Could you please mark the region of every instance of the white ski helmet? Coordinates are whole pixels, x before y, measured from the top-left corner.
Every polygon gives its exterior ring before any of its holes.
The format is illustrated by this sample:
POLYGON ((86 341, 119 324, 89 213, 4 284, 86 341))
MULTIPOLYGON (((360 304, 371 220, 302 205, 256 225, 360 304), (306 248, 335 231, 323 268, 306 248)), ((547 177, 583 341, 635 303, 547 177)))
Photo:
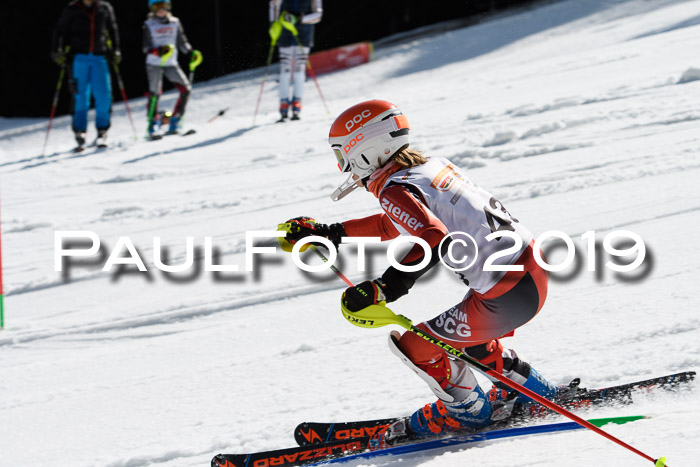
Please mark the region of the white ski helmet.
POLYGON ((330 128, 329 141, 338 162, 338 166, 341 172, 351 172, 350 177, 334 191, 331 197, 334 201, 341 199, 358 187, 357 181, 366 179, 376 170, 385 165, 392 156, 409 146, 409 121, 395 104, 381 100, 371 100, 354 105, 339 115, 330 128), (356 175, 357 179, 352 178, 356 175))

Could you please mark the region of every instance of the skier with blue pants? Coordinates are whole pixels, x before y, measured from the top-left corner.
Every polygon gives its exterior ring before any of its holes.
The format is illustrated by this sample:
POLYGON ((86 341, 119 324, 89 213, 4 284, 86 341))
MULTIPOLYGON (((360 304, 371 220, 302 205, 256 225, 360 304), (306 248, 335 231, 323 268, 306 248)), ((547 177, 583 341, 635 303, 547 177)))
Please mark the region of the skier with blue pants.
POLYGON ((118 64, 121 59, 119 35, 113 8, 106 0, 74 0, 64 9, 54 30, 51 57, 60 66, 68 66, 70 79, 69 83, 73 98, 73 121, 72 126, 78 146, 75 150, 81 150, 85 146, 91 95, 95 102, 97 138, 94 143, 100 146, 106 145, 107 132, 111 124, 111 82, 108 60, 118 64))

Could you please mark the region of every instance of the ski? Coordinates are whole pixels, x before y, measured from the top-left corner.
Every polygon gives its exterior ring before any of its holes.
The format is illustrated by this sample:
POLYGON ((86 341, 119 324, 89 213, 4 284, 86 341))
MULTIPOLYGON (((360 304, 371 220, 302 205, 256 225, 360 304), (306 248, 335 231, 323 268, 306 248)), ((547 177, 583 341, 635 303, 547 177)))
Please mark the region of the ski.
MULTIPOLYGON (((693 381, 696 373, 691 371, 598 389, 583 389, 578 387, 578 380, 574 380, 569 386, 554 402, 569 410, 576 410, 594 406, 618 403, 626 404, 632 402, 632 395, 636 392, 643 392, 659 388, 671 389, 681 384, 693 381)), ((302 446, 325 442, 338 441, 347 442, 356 438, 369 437, 386 428, 401 417, 334 423, 303 422, 294 429, 294 437, 298 445, 302 446)), ((545 416, 549 413, 549 409, 539 404, 532 404, 527 411, 513 414, 510 418, 498 424, 506 426, 545 416)))
POLYGON ((183 132, 176 132, 154 133, 147 136, 146 138, 151 141, 161 140, 165 137, 170 136, 180 136, 184 137, 196 134, 196 129, 190 129, 183 132))
MULTIPOLYGON (((369 451, 357 453, 352 453, 311 464, 312 466, 335 464, 393 455, 403 455, 432 450, 450 448, 454 446, 461 450, 477 444, 501 439, 556 432, 584 429, 584 427, 574 422, 557 423, 504 429, 460 435, 451 437, 445 437, 423 441, 416 441, 382 448, 374 450, 371 446, 369 451)), ((622 424, 646 418, 642 416, 626 416, 595 419, 587 420, 593 425, 601 427, 609 423, 622 424)))
MULTIPOLYGON (((469 445, 486 441, 542 433, 582 429, 583 427, 573 422, 550 424, 497 430, 431 438, 385 447, 376 447, 373 441, 377 438, 366 436, 348 440, 336 440, 308 446, 303 446, 252 453, 240 454, 218 454, 211 461, 211 467, 261 467, 273 466, 290 467, 306 465, 320 465, 381 456, 408 453, 455 446, 465 447, 469 445)), ((588 420, 596 426, 602 426, 608 423, 622 424, 644 418, 642 415, 588 420)))

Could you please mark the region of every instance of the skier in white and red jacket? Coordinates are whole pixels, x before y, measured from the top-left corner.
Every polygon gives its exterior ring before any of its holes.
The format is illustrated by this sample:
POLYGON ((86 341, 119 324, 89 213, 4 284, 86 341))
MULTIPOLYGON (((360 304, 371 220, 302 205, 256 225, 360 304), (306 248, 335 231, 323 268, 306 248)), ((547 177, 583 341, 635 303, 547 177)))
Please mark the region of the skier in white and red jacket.
POLYGON ((179 131, 192 87, 188 78, 180 67, 178 61, 178 52, 184 54, 189 61, 194 51, 185 34, 184 29, 179 19, 171 14, 171 1, 149 0, 149 6, 150 12, 142 28, 143 37, 142 42, 142 49, 146 57, 146 72, 148 80, 149 94, 147 111, 148 121, 148 134, 153 140, 160 137, 159 131, 166 122, 161 118, 158 107, 159 98, 162 91, 163 77, 167 79, 175 86, 179 93, 179 97, 172 112, 168 114, 166 134, 175 134, 179 131))
MULTIPOLYGON (((495 197, 469 180, 462 170, 443 157, 427 157, 409 147, 409 123, 398 107, 386 101, 374 100, 358 104, 344 111, 331 126, 329 140, 341 171, 350 173, 349 178, 330 196, 335 202, 359 187, 364 187, 377 197, 384 213, 325 226, 306 216, 290 220, 291 228, 285 239, 292 244, 310 235, 324 236, 338 246, 342 237, 379 237, 385 241, 407 234, 425 240, 432 250, 430 261, 416 272, 404 272, 392 266, 379 278, 348 288, 342 296, 342 303, 351 313, 382 301, 391 302, 408 293, 415 282, 441 259, 456 271, 469 290, 461 302, 418 327, 548 399, 556 395, 556 388, 512 350, 503 348, 500 340, 532 319, 544 305, 549 274, 534 261, 533 236, 495 197), (484 266, 490 256, 496 266, 513 266, 514 271, 499 271, 484 266), (506 231, 508 236, 487 241, 488 234, 506 231), (464 258, 475 262, 465 270, 464 258)), ((394 330, 389 341, 392 351, 428 383, 439 400, 416 411, 407 424, 392 426, 393 436, 407 434, 418 436, 454 429, 483 427, 508 416, 514 402, 498 384, 485 394, 466 362, 451 357, 440 348, 408 331, 402 336, 394 330)), ((399 263, 406 266, 421 265, 426 255, 424 248, 416 244, 399 263)), ((515 402, 525 404, 533 401, 521 395, 515 402)))

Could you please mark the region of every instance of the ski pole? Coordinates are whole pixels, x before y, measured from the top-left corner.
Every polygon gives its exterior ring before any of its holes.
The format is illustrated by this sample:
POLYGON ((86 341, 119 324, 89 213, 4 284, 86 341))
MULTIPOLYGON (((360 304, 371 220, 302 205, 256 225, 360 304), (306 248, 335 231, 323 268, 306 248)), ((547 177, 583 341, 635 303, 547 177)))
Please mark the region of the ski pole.
POLYGON ((132 116, 130 110, 122 78, 119 69, 118 64, 113 60, 112 62, 116 77, 117 75, 118 84, 121 94, 127 113, 129 119, 131 124, 134 135, 134 139, 136 140, 138 139, 136 130, 132 116))
MULTIPOLYGON (((195 69, 203 62, 203 57, 202 53, 198 50, 193 50, 192 53, 189 64, 189 71, 188 80, 191 88, 193 88, 194 81, 194 77, 195 69)), ((184 121, 184 117, 181 117, 181 125, 184 121)), ((149 127, 150 125, 150 117, 149 119, 149 127)))
POLYGON ((193 84, 194 76, 195 69, 202 63, 203 57, 202 53, 198 50, 193 50, 191 58, 189 64, 189 81, 191 86, 193 84))
POLYGON ((261 85, 257 101, 254 115, 253 120, 253 125, 255 125, 256 118, 261 100, 264 86, 272 59, 276 40, 272 40, 270 45, 264 75, 261 82, 261 85))
MULTIPOLYGON (((123 82, 118 65, 116 60, 112 59, 112 63, 116 77, 117 77, 118 85, 127 113, 131 125, 135 140, 138 140, 137 134, 133 119, 130 110, 123 82)), ((106 42, 107 46, 110 51, 114 52, 112 39, 111 39, 108 28, 104 30, 106 38, 106 42)))
POLYGON ((329 114, 331 113, 329 109, 324 96, 322 92, 319 84, 317 80, 309 59, 307 59, 306 64, 313 80, 327 112, 329 114))
MULTIPOLYGON (((307 56, 306 63, 307 69, 308 69, 314 82, 323 103, 326 110, 329 115, 330 111, 328 107, 324 96, 319 85, 309 59, 307 56)), ((280 21, 281 25, 290 31, 295 39, 298 46, 303 51, 303 47, 298 37, 298 32, 295 26, 291 23, 285 20, 281 16, 280 21)))
MULTIPOLYGON (((44 143, 41 155, 45 155, 46 146, 48 141, 49 134, 52 127, 52 123, 55 115, 62 85, 64 79, 66 68, 65 62, 61 65, 61 69, 57 83, 52 103, 48 125, 44 143)), ((66 46, 64 50, 66 55, 69 51, 71 46, 66 46)))
MULTIPOLYGON (((354 285, 344 274, 333 265, 331 263, 330 268, 341 280, 343 280, 349 287, 353 287, 354 285)), ((325 256, 314 244, 309 247, 326 263, 330 262, 325 256)))
POLYGON ((207 123, 211 123, 212 122, 221 116, 223 116, 225 113, 229 108, 230 107, 227 107, 221 110, 207 121, 207 123))
POLYGON ((397 315, 382 303, 375 305, 371 305, 361 310, 354 312, 350 311, 341 304, 341 310, 348 321, 357 326, 368 328, 376 328, 391 324, 400 326, 442 349, 447 353, 467 363, 471 366, 534 400, 552 410, 587 428, 644 458, 649 461, 653 462, 656 467, 662 467, 667 466, 665 457, 655 459, 569 411, 494 370, 459 350, 442 341, 413 325, 411 320, 401 315, 397 315))
MULTIPOLYGON (((351 323, 357 326, 367 328, 377 328, 392 324, 400 326, 442 349, 447 353, 465 362, 476 369, 558 413, 610 440, 651 462, 657 467, 668 467, 665 457, 655 459, 603 430, 586 420, 582 418, 492 369, 486 365, 413 325, 411 320, 402 315, 397 315, 382 302, 377 305, 372 305, 354 312, 347 309, 341 302, 341 310, 346 319, 351 323)), ((329 268, 350 287, 355 285, 332 264, 329 268)), ((278 240, 284 251, 292 251, 292 245, 280 236, 278 240)), ((278 230, 290 232, 290 223, 278 224, 278 230)), ((330 261, 312 244, 308 244, 321 258, 325 262, 330 261)), ((299 250, 305 250, 306 245, 299 250)))
MULTIPOLYGON (((320 251, 316 245, 308 243, 300 248, 300 252, 304 252, 307 248, 311 248, 325 263, 330 263, 327 257, 320 251)), ((352 287, 353 283, 338 269, 334 265, 330 264, 330 269, 342 280, 349 286, 352 287)), ((284 251, 292 252, 294 246, 283 237, 277 237, 278 242, 284 251)), ((292 224, 288 222, 278 224, 278 231, 282 231, 290 233, 291 231, 292 224)))

